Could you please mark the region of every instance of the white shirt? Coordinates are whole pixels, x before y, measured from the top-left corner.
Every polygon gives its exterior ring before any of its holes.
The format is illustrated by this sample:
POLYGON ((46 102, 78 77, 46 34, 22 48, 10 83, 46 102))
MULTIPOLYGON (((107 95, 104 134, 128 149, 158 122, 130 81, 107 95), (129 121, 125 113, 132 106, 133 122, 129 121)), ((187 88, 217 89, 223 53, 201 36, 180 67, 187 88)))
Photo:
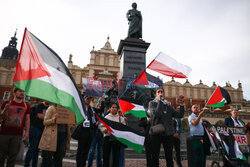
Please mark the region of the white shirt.
POLYGON ((193 125, 191 122, 191 120, 197 120, 198 116, 196 116, 193 112, 188 118, 189 125, 190 129, 190 136, 203 136, 204 134, 204 129, 202 123, 202 119, 200 119, 199 123, 197 125, 193 125))

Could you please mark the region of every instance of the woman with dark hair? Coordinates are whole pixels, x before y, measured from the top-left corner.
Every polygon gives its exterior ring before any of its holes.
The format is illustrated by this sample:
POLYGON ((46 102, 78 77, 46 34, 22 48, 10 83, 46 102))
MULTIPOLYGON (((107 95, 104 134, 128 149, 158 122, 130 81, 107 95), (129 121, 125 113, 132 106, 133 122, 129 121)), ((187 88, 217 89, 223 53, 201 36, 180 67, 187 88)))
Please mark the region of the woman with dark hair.
MULTIPOLYGON (((103 146, 103 167, 109 167, 110 163, 109 161, 110 159, 111 151, 112 149, 113 161, 113 165, 114 167, 118 167, 119 165, 120 147, 120 146, 116 140, 110 133, 102 123, 100 129, 104 135, 103 146)), ((125 120, 121 117, 118 115, 117 111, 118 105, 115 103, 111 103, 109 109, 109 114, 105 116, 105 118, 111 120, 111 121, 120 122, 124 124, 125 124, 125 120)))

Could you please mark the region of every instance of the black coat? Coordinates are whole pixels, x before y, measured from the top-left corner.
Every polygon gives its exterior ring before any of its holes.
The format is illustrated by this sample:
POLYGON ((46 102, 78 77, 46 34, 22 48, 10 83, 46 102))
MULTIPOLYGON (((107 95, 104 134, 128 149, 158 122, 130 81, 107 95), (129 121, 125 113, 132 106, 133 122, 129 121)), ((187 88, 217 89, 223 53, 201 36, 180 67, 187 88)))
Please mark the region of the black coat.
POLYGON ((174 127, 172 119, 172 117, 181 118, 183 117, 184 113, 184 106, 180 106, 180 111, 176 111, 168 102, 165 104, 161 101, 159 101, 156 97, 154 100, 150 101, 149 106, 150 111, 151 115, 151 127, 160 123, 161 123, 164 125, 165 129, 165 135, 168 136, 173 135, 174 133, 174 127))
POLYGON ((225 127, 226 126, 234 127, 234 122, 231 117, 232 116, 225 118, 224 123, 225 127))

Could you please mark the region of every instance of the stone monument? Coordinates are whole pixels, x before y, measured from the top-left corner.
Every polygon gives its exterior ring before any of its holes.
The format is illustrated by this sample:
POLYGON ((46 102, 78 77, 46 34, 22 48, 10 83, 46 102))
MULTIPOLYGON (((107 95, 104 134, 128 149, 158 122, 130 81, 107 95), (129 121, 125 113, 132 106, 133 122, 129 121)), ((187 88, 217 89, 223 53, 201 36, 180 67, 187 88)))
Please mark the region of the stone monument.
MULTIPOLYGON (((133 82, 138 75, 146 68, 146 52, 150 45, 151 44, 142 40, 142 19, 141 12, 137 10, 137 3, 132 4, 133 9, 129 10, 127 13, 127 17, 129 21, 129 26, 128 35, 125 39, 120 41, 117 52, 120 56, 120 83, 118 91, 118 97, 127 101, 142 105, 147 108, 148 103, 153 97, 152 91, 148 89, 138 89, 134 86, 131 86, 131 82, 133 82)), ((128 116, 128 125, 136 129, 142 129, 138 125, 139 119, 132 116, 128 116)), ((159 81, 159 79, 147 74, 148 79, 153 79, 159 81)))
POLYGON ((132 6, 133 9, 128 10, 127 14, 126 15, 129 22, 129 26, 128 35, 129 38, 142 38, 142 17, 141 12, 137 10, 137 4, 135 3, 133 3, 132 6))

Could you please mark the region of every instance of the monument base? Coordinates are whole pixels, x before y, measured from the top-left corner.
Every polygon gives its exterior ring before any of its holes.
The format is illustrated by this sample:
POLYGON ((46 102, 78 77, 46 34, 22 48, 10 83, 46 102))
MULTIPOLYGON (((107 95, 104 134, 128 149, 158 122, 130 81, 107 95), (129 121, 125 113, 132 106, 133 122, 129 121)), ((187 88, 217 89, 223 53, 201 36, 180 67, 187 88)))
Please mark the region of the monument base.
MULTIPOLYGON (((119 84, 118 97, 119 97, 124 100, 134 103, 138 104, 143 105, 147 108, 147 104, 149 100, 150 98, 151 100, 151 90, 144 89, 139 90, 136 86, 132 85, 132 83, 140 73, 144 70, 145 70, 146 64, 146 52, 150 44, 146 42, 141 39, 133 38, 126 38, 125 40, 121 40, 117 51, 120 56, 120 72, 121 76, 119 84)), ((127 125, 137 130, 143 130, 142 128, 138 126, 140 119, 138 118, 133 117, 132 115, 128 115, 127 118, 127 125)))
POLYGON ((150 44, 140 39, 132 38, 126 38, 125 40, 121 40, 117 51, 120 56, 121 54, 120 61, 120 70, 121 78, 125 79, 126 78, 133 78, 138 75, 145 69, 146 63, 146 52, 150 44))

